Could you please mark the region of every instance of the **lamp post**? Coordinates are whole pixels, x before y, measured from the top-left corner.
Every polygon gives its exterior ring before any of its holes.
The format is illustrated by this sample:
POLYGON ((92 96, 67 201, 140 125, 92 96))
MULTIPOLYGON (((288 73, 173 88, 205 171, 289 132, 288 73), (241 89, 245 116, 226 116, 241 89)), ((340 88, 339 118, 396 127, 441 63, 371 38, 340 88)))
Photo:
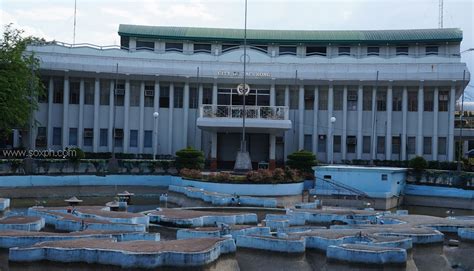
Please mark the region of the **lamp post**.
POLYGON ((334 144, 334 124, 336 121, 336 119, 333 115, 330 119, 331 124, 331 128, 330 135, 331 136, 330 140, 331 156, 330 164, 333 164, 334 162, 334 144))
POLYGON ((157 128, 157 123, 159 115, 158 111, 153 113, 154 121, 154 138, 155 146, 153 148, 153 160, 156 160, 157 149, 158 145, 157 128))

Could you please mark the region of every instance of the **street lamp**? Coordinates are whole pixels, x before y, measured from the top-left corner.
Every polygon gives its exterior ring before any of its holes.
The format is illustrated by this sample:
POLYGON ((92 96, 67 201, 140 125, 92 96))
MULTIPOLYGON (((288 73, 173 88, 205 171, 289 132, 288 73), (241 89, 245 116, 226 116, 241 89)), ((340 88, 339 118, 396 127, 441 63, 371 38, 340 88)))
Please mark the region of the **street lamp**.
POLYGON ((158 111, 153 113, 154 121, 154 136, 155 146, 153 148, 153 160, 156 160, 156 156, 158 143, 157 130, 157 123, 159 115, 158 111))
POLYGON ((334 162, 334 157, 333 159, 334 153, 334 146, 333 142, 334 138, 334 124, 336 121, 336 119, 333 115, 330 119, 331 125, 330 136, 331 136, 330 140, 330 144, 331 152, 330 151, 331 157, 330 164, 333 164, 334 162))

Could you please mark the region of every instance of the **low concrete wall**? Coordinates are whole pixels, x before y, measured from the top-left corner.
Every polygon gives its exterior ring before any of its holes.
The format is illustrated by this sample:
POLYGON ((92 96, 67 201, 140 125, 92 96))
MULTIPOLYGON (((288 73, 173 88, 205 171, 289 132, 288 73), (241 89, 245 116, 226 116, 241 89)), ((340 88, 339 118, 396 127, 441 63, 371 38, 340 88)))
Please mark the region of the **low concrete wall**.
POLYGON ((407 260, 407 254, 405 249, 397 248, 384 248, 374 249, 373 247, 360 245, 345 244, 338 246, 329 246, 327 250, 326 257, 330 260, 334 260, 347 262, 354 263, 373 264, 382 265, 390 264, 401 265, 405 265, 407 260))
POLYGON ((422 185, 407 185, 405 188, 404 205, 410 205, 436 207, 452 208, 474 210, 474 190, 467 190, 456 188, 422 185))
POLYGON ((41 217, 37 217, 37 219, 38 220, 27 223, 20 223, 16 224, 14 223, 8 224, 0 223, 0 231, 12 230, 27 231, 41 231, 45 226, 45 219, 41 217))
POLYGON ((463 240, 472 241, 474 241, 474 228, 459 228, 457 232, 458 236, 463 240))
POLYGON ((256 224, 258 221, 256 214, 244 214, 222 215, 209 215, 191 218, 171 218, 161 215, 155 215, 151 213, 149 215, 151 223, 165 224, 169 224, 180 227, 198 227, 213 226, 217 223, 223 223, 231 225, 242 224, 256 224))
POLYGON ((8 198, 0 198, 0 211, 4 211, 10 207, 10 199, 8 198))
MULTIPOLYGON (((216 229, 204 231, 205 230, 185 229, 179 229, 176 236, 178 240, 183 239, 203 238, 210 237, 222 237, 220 230, 216 228, 216 229)), ((236 229, 231 229, 229 234, 235 239, 238 235, 250 235, 269 236, 271 235, 269 227, 252 227, 248 228, 240 229, 234 230, 236 229)))
POLYGON ((246 235, 240 235, 236 237, 236 241, 237 247, 241 247, 264 250, 281 252, 292 253, 304 253, 306 245, 304 238, 298 239, 276 238, 260 236, 246 235))

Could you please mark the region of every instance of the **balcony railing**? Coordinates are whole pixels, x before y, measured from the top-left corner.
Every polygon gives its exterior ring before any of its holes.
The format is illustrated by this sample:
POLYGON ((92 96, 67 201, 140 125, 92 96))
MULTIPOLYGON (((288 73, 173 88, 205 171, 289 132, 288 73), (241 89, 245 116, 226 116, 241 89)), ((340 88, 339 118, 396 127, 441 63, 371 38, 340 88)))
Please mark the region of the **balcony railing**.
MULTIPOLYGON (((246 106, 246 118, 253 119, 280 120, 289 120, 289 108, 286 106, 246 106)), ((203 105, 200 109, 200 116, 204 118, 243 118, 243 106, 239 105, 203 105)))

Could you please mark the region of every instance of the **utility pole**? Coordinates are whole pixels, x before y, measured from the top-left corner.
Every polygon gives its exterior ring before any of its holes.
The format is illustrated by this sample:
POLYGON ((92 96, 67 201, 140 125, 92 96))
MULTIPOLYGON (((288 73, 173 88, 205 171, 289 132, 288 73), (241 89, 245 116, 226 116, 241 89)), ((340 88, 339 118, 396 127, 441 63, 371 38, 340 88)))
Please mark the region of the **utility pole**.
POLYGON ((443 0, 439 0, 439 9, 438 26, 439 28, 443 28, 443 18, 444 10, 443 12, 444 6, 443 0))

